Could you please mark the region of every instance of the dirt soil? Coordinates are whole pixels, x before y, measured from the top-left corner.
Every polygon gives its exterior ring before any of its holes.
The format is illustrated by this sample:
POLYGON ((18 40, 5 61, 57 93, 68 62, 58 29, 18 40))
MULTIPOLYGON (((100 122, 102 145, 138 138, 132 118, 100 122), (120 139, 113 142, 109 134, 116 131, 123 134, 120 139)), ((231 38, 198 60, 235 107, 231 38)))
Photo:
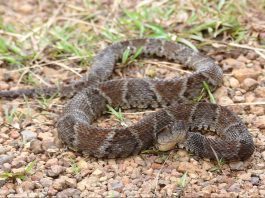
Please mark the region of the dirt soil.
MULTIPOLYGON (((217 103, 226 106, 239 115, 247 126, 253 137, 256 149, 252 157, 245 161, 234 162, 212 161, 205 159, 201 159, 180 148, 169 152, 160 153, 151 148, 144 153, 124 159, 115 159, 105 160, 85 157, 78 153, 69 149, 58 140, 55 124, 58 116, 67 100, 58 98, 18 98, 13 100, 1 99, 0 104, 0 174, 2 178, 0 182, 0 197, 125 197, 265 197, 265 69, 265 50, 264 46, 265 34, 265 26, 261 19, 265 17, 254 7, 250 7, 246 17, 241 19, 253 39, 244 40, 234 45, 227 41, 214 43, 200 48, 202 52, 212 57, 222 68, 224 72, 223 84, 214 93, 217 103)), ((112 23, 124 14, 125 8, 129 10, 137 9, 145 4, 150 6, 153 1, 137 1, 133 4, 125 1, 29 1, 10 0, 4 2, 0 0, 0 35, 5 41, 16 45, 18 49, 7 54, 22 62, 19 66, 6 58, 0 58, 0 89, 4 90, 31 87, 40 85, 47 86, 62 82, 69 82, 80 77, 89 67, 93 55, 111 42, 110 37, 117 34, 105 34, 102 27, 108 27, 115 32, 116 30, 112 23), (66 42, 58 43, 59 35, 54 40, 49 38, 56 34, 55 27, 62 27, 78 23, 78 31, 68 41, 90 50, 83 54, 81 49, 77 54, 66 42), (79 43, 72 39, 84 33, 91 42, 79 43), (19 52, 22 48, 23 53, 30 54, 35 51, 34 57, 21 59, 14 51, 19 52), (88 59, 77 58, 88 54, 88 59), (17 31, 8 31, 14 27, 17 31)), ((186 75, 187 71, 177 64, 153 59, 147 59, 138 61, 125 68, 116 68, 112 78, 132 77, 143 78, 141 77, 171 78, 177 75, 186 75)), ((179 17, 180 22, 174 23, 165 19, 153 19, 165 27, 174 27, 165 31, 173 31, 188 28, 182 20, 186 20, 187 15, 182 13, 179 17)), ((130 110, 123 112, 127 124, 134 123, 152 110, 145 112, 130 110)), ((98 120, 96 124, 106 127, 120 126, 120 122, 112 115, 108 114, 98 120)), ((136 37, 135 32, 130 29, 127 37, 136 37)), ((161 1, 161 6, 169 5, 167 1, 161 1)), ((122 39, 126 38, 126 33, 120 33, 122 39)), ((66 38, 67 32, 61 37, 66 38)), ((184 1, 179 1, 181 6, 184 1)))

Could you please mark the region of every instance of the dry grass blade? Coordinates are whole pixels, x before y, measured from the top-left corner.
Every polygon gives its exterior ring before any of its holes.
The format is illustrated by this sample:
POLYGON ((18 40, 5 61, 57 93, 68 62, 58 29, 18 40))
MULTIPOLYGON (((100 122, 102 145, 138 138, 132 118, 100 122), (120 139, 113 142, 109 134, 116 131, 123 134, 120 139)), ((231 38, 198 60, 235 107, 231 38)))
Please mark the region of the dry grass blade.
POLYGON ((155 179, 155 184, 154 197, 156 196, 157 188, 159 180, 159 179, 161 172, 162 171, 170 156, 172 155, 173 151, 170 151, 170 152, 163 163, 162 166, 159 171, 155 179))
POLYGON ((248 45, 244 45, 235 43, 230 43, 222 42, 216 43, 216 41, 211 41, 213 46, 216 45, 217 45, 217 46, 221 44, 222 45, 230 46, 239 48, 251 50, 258 54, 260 56, 265 59, 265 49, 261 48, 253 47, 248 45))
POLYGON ((264 59, 265 59, 265 54, 263 53, 259 50, 253 50, 264 59))
POLYGON ((33 72, 29 71, 30 73, 38 79, 39 79, 40 82, 45 85, 49 87, 53 86, 52 85, 44 80, 41 76, 36 74, 33 72))
POLYGON ((261 48, 253 47, 248 45, 244 45, 235 43, 228 43, 227 45, 240 48, 247 49, 255 51, 260 51, 265 52, 265 49, 261 48))
POLYGON ((21 82, 24 76, 30 71, 28 67, 26 68, 25 69, 21 75, 20 76, 16 84, 17 87, 21 82))
POLYGON ((265 101, 263 102, 258 102, 246 103, 242 103, 228 104, 222 104, 222 103, 219 105, 228 106, 245 106, 260 105, 265 105, 265 101))
POLYGON ((151 111, 136 112, 126 112, 128 113, 125 112, 122 114, 127 115, 140 115, 144 114, 153 113, 157 111, 153 111, 149 110, 151 111))
POLYGON ((6 35, 18 38, 18 39, 24 37, 21 35, 16 33, 8 32, 5 31, 0 29, 0 34, 6 35))
POLYGON ((38 27, 34 29, 30 32, 21 38, 20 41, 22 42, 26 40, 34 34, 42 30, 45 30, 40 34, 40 38, 43 38, 44 34, 46 34, 47 29, 54 23, 56 22, 56 17, 58 16, 64 5, 64 3, 62 3, 57 9, 51 17, 49 18, 48 22, 47 22, 40 27, 38 27))
POLYGON ((78 23, 86 25, 89 27, 92 27, 90 28, 94 30, 92 31, 97 31, 102 29, 102 26, 100 26, 96 24, 91 22, 87 22, 83 20, 74 18, 64 17, 59 17, 57 18, 58 22, 60 20, 71 21, 75 23, 78 23))
POLYGON ((222 159, 219 158, 217 153, 211 145, 210 146, 210 147, 214 154, 218 164, 218 170, 223 171, 221 169, 222 165, 223 161, 222 163, 222 159))
POLYGON ((149 60, 144 60, 143 62, 146 64, 150 64, 158 66, 156 67, 164 68, 176 71, 181 72, 188 74, 190 74, 193 72, 179 68, 182 66, 180 64, 167 62, 161 61, 158 62, 149 60))
POLYGON ((57 65, 69 71, 70 71, 80 77, 82 77, 82 75, 77 72, 76 71, 65 64, 61 62, 57 61, 52 61, 47 63, 48 64, 52 64, 57 65))

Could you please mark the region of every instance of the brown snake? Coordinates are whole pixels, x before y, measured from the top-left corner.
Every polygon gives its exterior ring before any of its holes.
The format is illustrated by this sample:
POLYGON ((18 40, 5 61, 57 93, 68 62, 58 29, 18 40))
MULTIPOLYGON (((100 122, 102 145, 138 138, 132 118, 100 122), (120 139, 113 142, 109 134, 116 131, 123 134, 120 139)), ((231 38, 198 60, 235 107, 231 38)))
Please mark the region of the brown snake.
POLYGON ((213 159, 242 160, 249 158, 254 151, 254 144, 251 136, 246 127, 237 115, 222 106, 209 103, 193 103, 189 101, 199 95, 203 86, 203 81, 207 81, 210 86, 214 88, 221 84, 223 74, 221 69, 212 59, 197 52, 184 45, 160 39, 137 39, 115 43, 109 46, 96 55, 90 70, 82 79, 69 85, 62 85, 55 88, 43 88, 12 91, 0 91, 0 97, 14 97, 24 95, 32 96, 40 94, 50 95, 57 91, 62 95, 70 95, 76 94, 65 107, 57 123, 59 138, 69 146, 88 155, 100 158, 109 158, 124 157, 135 154, 155 144, 161 150, 169 150, 181 143, 196 155, 213 159), (115 65, 121 58, 125 50, 129 49, 131 54, 135 53, 139 48, 143 49, 141 55, 147 57, 154 56, 177 62, 195 71, 190 75, 179 78, 174 78, 170 80, 152 79, 140 79, 130 78, 114 80, 108 80, 112 73, 115 65), (126 109, 131 108, 149 108, 164 107, 159 110, 146 116, 136 124, 123 128, 100 128, 91 124, 106 110, 106 104, 126 109), (209 137, 204 134, 205 131, 212 131, 220 137, 209 137))

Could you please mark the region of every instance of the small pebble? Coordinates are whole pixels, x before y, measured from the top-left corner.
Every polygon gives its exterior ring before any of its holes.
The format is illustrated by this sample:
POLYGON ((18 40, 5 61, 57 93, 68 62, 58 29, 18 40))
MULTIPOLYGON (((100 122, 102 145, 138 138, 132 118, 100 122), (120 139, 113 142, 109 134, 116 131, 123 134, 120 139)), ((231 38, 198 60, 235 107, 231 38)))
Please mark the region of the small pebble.
POLYGON ((85 160, 81 160, 77 162, 77 166, 82 170, 88 169, 89 168, 88 164, 85 160))
POLYGON ((27 164, 27 158, 23 156, 19 156, 15 158, 12 162, 12 164, 11 162, 12 167, 19 168, 27 164))
POLYGON ((261 154, 264 161, 265 161, 265 152, 264 150, 261 154))
POLYGON ((77 184, 77 180, 75 178, 71 178, 67 177, 65 179, 65 183, 68 187, 73 188, 75 188, 77 184))
POLYGON ((52 184, 53 183, 52 178, 48 177, 40 179, 40 182, 43 187, 50 187, 52 184))
POLYGON ((223 70, 227 71, 233 68, 239 69, 237 68, 242 68, 246 65, 245 64, 235 59, 231 58, 228 58, 223 61, 223 62, 225 69, 223 70))
POLYGON ((209 162, 205 161, 204 160, 202 166, 203 170, 207 170, 211 169, 213 165, 209 162))
POLYGON ((234 96, 233 101, 236 102, 241 103, 245 102, 245 97, 243 96, 234 96))
POLYGON ((48 150, 58 149, 56 143, 53 141, 55 140, 45 139, 42 141, 42 146, 43 150, 47 151, 48 152, 50 151, 48 150))
POLYGON ((104 173, 99 169, 96 169, 95 172, 94 170, 92 174, 96 176, 100 176, 104 173))
POLYGON ((54 180, 54 181, 52 185, 53 188, 60 191, 61 190, 63 189, 65 185, 65 181, 63 177, 61 177, 59 178, 54 180))
POLYGON ((232 77, 229 79, 230 85, 232 88, 238 88, 239 86, 239 81, 235 78, 232 77))
POLYGON ((261 106, 251 106, 250 108, 252 113, 258 116, 260 116, 264 115, 265 108, 264 108, 261 106))
POLYGON ((0 155, 5 154, 7 152, 7 148, 3 147, 5 146, 0 145, 0 155))
POLYGON ((251 177, 251 174, 249 173, 245 173, 243 174, 239 174, 239 176, 238 177, 243 180, 246 181, 250 181, 251 177))
POLYGON ((242 88, 246 90, 247 91, 251 91, 255 89, 257 87, 258 83, 257 81, 251 78, 248 78, 244 79, 244 80, 242 84, 242 88))
POLYGON ((240 192, 240 184, 239 183, 235 183, 233 184, 227 189, 229 193, 230 192, 240 192))
POLYGON ((241 83, 247 78, 250 78, 257 79, 261 72, 261 71, 256 70, 251 68, 240 68, 238 69, 234 69, 233 72, 234 77, 241 83))
POLYGON ((0 165, 4 164, 5 163, 9 163, 13 160, 14 156, 12 155, 0 155, 0 165))
POLYGON ((11 164, 9 163, 4 163, 2 166, 2 171, 4 171, 9 172, 11 169, 11 164))
POLYGON ((258 86, 260 87, 257 87, 254 91, 257 97, 263 98, 264 100, 265 96, 265 87, 258 86))
POLYGON ((251 180, 252 185, 257 186, 259 185, 259 181, 260 181, 259 177, 255 176, 253 176, 252 175, 251 180))
POLYGON ((265 190, 259 190, 259 194, 263 197, 265 196, 265 190))
POLYGON ((29 130, 25 130, 21 132, 22 137, 24 142, 28 142, 37 138, 37 134, 36 133, 29 130))
POLYGON ((265 115, 261 115, 263 116, 258 116, 254 122, 255 126, 261 129, 265 129, 265 115))
POLYGON ((117 191, 121 191, 124 186, 122 182, 120 181, 115 180, 111 182, 111 189, 117 191))
POLYGON ((231 162, 229 165, 231 170, 244 170, 244 163, 241 161, 237 161, 239 162, 231 162))
POLYGON ((44 151, 42 147, 42 142, 39 140, 32 140, 30 143, 30 149, 31 149, 33 153, 38 154, 43 152, 44 151))
POLYGON ((55 197, 60 198, 67 198, 71 197, 76 198, 80 197, 81 191, 77 189, 72 188, 68 188, 66 189, 65 189, 62 191, 56 194, 58 195, 55 197))
POLYGON ((16 131, 11 131, 10 133, 10 137, 14 139, 16 139, 20 137, 20 133, 19 133, 16 131))
POLYGON ((58 159, 57 158, 53 158, 51 159, 50 159, 46 162, 45 167, 49 167, 53 165, 58 165, 58 159))
POLYGON ((178 171, 181 172, 185 173, 187 170, 189 173, 193 173, 197 171, 198 170, 197 166, 195 166, 189 162, 180 162, 178 167, 177 168, 178 171))
POLYGON ((20 185, 24 191, 29 191, 32 190, 30 191, 34 190, 35 186, 35 183, 31 181, 23 181, 20 185))
POLYGON ((48 170, 47 175, 51 177, 55 177, 59 176, 62 172, 63 171, 63 167, 59 165, 52 165, 50 168, 50 170, 48 170))

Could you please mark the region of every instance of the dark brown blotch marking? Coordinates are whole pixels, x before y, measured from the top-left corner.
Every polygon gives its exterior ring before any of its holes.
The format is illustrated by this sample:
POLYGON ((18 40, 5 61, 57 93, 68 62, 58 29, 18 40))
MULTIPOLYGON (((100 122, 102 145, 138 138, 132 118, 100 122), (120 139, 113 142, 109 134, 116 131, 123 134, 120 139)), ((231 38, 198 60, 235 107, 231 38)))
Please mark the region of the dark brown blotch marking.
POLYGON ((111 104, 115 106, 119 106, 123 101, 122 100, 123 93, 127 90, 124 90, 124 85, 126 82, 126 80, 113 80, 111 81, 106 82, 108 83, 103 83, 100 85, 100 89, 105 95, 111 99, 111 104))
POLYGON ((160 96, 158 97, 161 98, 164 103, 168 104, 172 102, 173 101, 177 101, 181 99, 179 95, 179 94, 183 87, 183 81, 179 80, 173 80, 169 81, 157 81, 154 83, 155 91, 156 89, 156 94, 160 96))

